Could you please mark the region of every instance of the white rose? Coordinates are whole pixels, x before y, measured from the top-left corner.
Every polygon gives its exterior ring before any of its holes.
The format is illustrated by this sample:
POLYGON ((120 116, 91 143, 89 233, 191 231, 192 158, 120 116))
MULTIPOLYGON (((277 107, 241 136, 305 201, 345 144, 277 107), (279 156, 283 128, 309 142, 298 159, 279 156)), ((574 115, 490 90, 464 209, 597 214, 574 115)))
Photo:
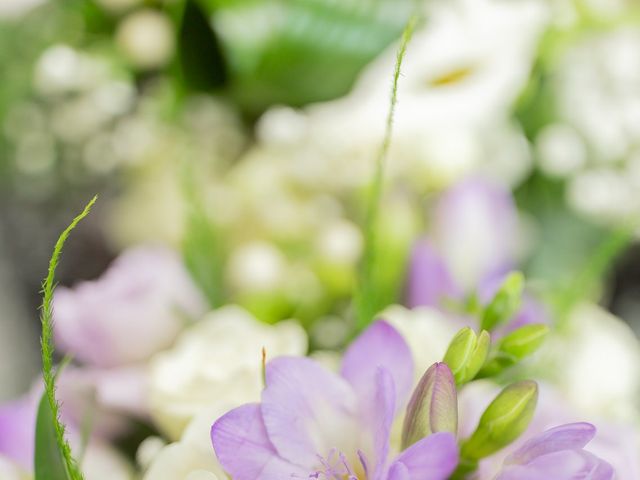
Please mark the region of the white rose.
POLYGON ((409 309, 395 304, 383 311, 379 316, 387 321, 397 329, 408 344, 413 356, 415 364, 415 373, 418 378, 434 363, 442 360, 451 340, 460 327, 459 323, 432 308, 424 307, 409 309))
POLYGON ((584 304, 575 307, 568 320, 568 330, 566 337, 553 338, 547 348, 552 355, 559 377, 557 381, 572 403, 586 412, 625 419, 637 417, 636 400, 640 391, 640 343, 631 328, 621 320, 594 304, 584 304))
POLYGON ((7 480, 27 480, 29 477, 19 466, 8 458, 0 455, 0 478, 7 480))
POLYGON ((132 466, 124 456, 110 445, 96 440, 91 442, 88 446, 82 461, 82 468, 86 480, 133 480, 134 474, 132 466))
POLYGON ((201 414, 193 420, 180 441, 164 446, 156 453, 144 475, 142 480, 226 480, 226 476, 216 459, 208 433, 215 418, 211 419, 207 414, 201 414))
POLYGON ((283 355, 305 355, 307 348, 307 335, 295 321, 287 321, 272 325, 261 323, 246 311, 236 306, 227 306, 213 312, 200 322, 182 334, 173 349, 157 354, 151 361, 150 390, 151 414, 159 428, 171 439, 178 439, 192 418, 203 411, 211 413, 214 420, 230 409, 245 403, 258 401, 262 387, 262 348, 266 353, 267 359, 283 355))

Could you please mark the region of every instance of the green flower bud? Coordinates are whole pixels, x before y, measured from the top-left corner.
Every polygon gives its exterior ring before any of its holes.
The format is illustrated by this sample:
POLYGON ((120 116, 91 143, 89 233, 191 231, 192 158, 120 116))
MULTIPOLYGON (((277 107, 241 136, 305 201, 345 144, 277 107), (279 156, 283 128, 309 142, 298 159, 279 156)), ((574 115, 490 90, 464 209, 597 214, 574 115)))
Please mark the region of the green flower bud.
POLYGON ((506 322, 517 312, 520 307, 522 293, 524 286, 524 276, 519 272, 512 272, 506 278, 492 300, 485 308, 482 316, 481 323, 482 329, 490 331, 500 324, 506 322))
POLYGON ((541 346, 549 331, 548 325, 540 324, 528 324, 510 333, 501 340, 491 354, 490 358, 480 372, 479 376, 486 377, 495 375, 512 366, 526 357, 532 354, 541 346))
POLYGON ((456 434, 458 417, 457 408, 457 395, 454 378, 448 366, 444 363, 435 363, 425 373, 413 393, 407 408, 402 434, 402 449, 406 448, 432 433, 441 432, 450 432, 456 434))
POLYGON ((538 394, 538 387, 535 382, 526 380, 512 384, 503 389, 487 408, 483 414, 475 431, 470 438, 463 443, 461 451, 462 457, 468 460, 475 461, 488 456, 507 446, 522 434, 528 426, 533 416, 537 402, 538 394))
POLYGON ((498 347, 500 351, 510 355, 520 360, 532 354, 541 346, 549 331, 549 327, 544 324, 529 324, 515 330, 504 337, 500 342, 498 347))
POLYGON ((484 364, 488 354, 490 345, 490 336, 488 332, 483 330, 478 337, 470 327, 465 327, 458 332, 454 337, 451 342, 444 357, 444 361, 450 368, 455 378, 456 384, 461 385, 470 381, 476 376, 484 364))

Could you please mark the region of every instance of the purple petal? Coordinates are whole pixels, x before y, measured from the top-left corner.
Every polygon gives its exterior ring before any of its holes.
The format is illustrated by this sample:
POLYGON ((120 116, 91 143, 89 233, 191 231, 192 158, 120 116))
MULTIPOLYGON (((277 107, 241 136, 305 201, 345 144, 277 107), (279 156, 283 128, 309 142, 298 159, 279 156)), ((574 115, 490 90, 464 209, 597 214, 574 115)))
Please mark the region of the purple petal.
POLYGON ((414 369, 413 360, 410 349, 404 339, 397 330, 385 321, 376 321, 355 340, 347 350, 343 358, 341 373, 344 378, 351 384, 362 403, 369 403, 375 394, 375 378, 378 367, 383 367, 391 374, 396 391, 396 408, 403 407, 412 386, 414 377, 414 369))
POLYGON ((495 480, 539 480, 543 479, 564 480, 610 480, 614 478, 614 471, 611 465, 592 454, 583 450, 563 450, 538 457, 526 465, 511 465, 502 470, 495 480))
POLYGON ((423 239, 415 244, 411 252, 406 289, 406 302, 408 307, 426 306, 439 307, 444 298, 457 298, 462 294, 455 284, 443 259, 435 250, 429 241, 423 239))
POLYGON ((548 430, 532 438, 525 443, 517 450, 508 456, 505 460, 505 464, 527 464, 536 458, 550 453, 567 450, 577 450, 581 449, 589 443, 595 435, 596 431, 595 427, 588 423, 581 422, 563 425, 548 430))
POLYGON ((398 479, 417 480, 446 480, 457 467, 459 456, 458 447, 454 435, 448 432, 434 433, 414 444, 397 457, 389 470, 390 474, 395 471, 395 476, 403 473, 402 469, 393 464, 398 463, 404 464, 409 476, 397 476, 398 479))
POLYGON ((120 255, 99 279, 80 283, 72 289, 59 287, 54 292, 54 329, 56 345, 63 351, 86 363, 100 367, 114 367, 146 360, 153 354, 170 346, 184 326, 184 318, 196 318, 207 312, 206 301, 185 268, 179 255, 170 249, 149 246, 130 249, 120 255))
POLYGON ((282 458, 311 469, 317 464, 317 455, 325 456, 333 449, 343 452, 356 452, 359 429, 357 401, 354 391, 344 379, 309 359, 304 357, 280 357, 269 362, 266 369, 266 387, 262 394, 262 416, 269 438, 282 458))
POLYGON ((409 472, 407 468, 403 463, 399 462, 394 462, 391 466, 387 475, 387 480, 410 480, 411 478, 409 472))
POLYGON ((92 424, 92 433, 98 436, 112 438, 131 430, 130 416, 146 420, 148 406, 147 389, 147 369, 141 365, 132 365, 109 369, 67 366, 60 374, 57 385, 63 420, 73 426, 81 425, 88 412, 91 412, 92 424))
POLYGON ((485 180, 477 178, 471 178, 457 184, 442 196, 434 213, 433 232, 435 245, 443 257, 456 282, 466 290, 470 291, 486 276, 505 269, 514 263, 515 240, 517 231, 517 213, 512 198, 506 190, 485 180))
POLYGON ((372 434, 373 442, 375 468, 373 478, 373 480, 383 480, 385 464, 389 453, 389 447, 391 430, 395 414, 395 400, 396 396, 394 382, 392 377, 388 370, 380 366, 376 373, 376 392, 374 398, 373 409, 369 416, 368 421, 365 425, 370 425, 373 430, 372 434))
POLYGON ((215 422, 211 430, 211 440, 217 457, 224 470, 235 480, 283 480, 291 478, 302 478, 308 475, 305 470, 279 457, 268 437, 264 425, 259 404, 247 404, 229 412, 215 422))
POLYGON ((34 395, 28 394, 20 399, 0 406, 0 456, 5 456, 18 464, 27 471, 32 471, 33 467, 33 463, 35 432, 37 405, 37 399, 34 395))

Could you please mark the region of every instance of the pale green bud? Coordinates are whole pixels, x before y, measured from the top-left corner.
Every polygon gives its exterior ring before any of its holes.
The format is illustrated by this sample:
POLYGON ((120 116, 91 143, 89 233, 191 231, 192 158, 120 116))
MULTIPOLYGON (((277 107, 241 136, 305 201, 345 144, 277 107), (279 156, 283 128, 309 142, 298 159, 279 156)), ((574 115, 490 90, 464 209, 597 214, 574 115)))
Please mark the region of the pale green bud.
POLYGON ((482 369, 479 375, 485 377, 495 375, 512 366, 526 357, 532 354, 541 346, 549 331, 548 326, 543 324, 529 324, 511 332, 502 339, 495 348, 491 355, 490 359, 482 369))
POLYGON ((458 417, 457 408, 457 395, 454 378, 448 366, 444 363, 435 363, 425 373, 414 391, 407 407, 402 434, 402 449, 406 448, 429 435, 438 432, 450 432, 456 434, 458 417))
POLYGON ((455 335, 450 344, 444 357, 444 361, 450 368, 455 378, 456 384, 461 385, 470 381, 475 377, 484 364, 488 354, 490 345, 490 336, 488 332, 483 330, 478 337, 470 327, 464 327, 455 335))
POLYGON ((538 396, 538 387, 535 382, 526 380, 509 385, 503 389, 487 408, 483 414, 475 431, 462 445, 461 453, 463 458, 470 460, 478 460, 494 453, 508 445, 521 435, 527 428, 534 414, 538 396))
POLYGON ((549 327, 544 324, 529 324, 515 330, 504 337, 500 342, 498 347, 500 351, 510 355, 520 360, 532 354, 541 346, 549 331, 549 327))
POLYGON ((520 306, 522 293, 524 286, 524 276, 519 272, 512 272, 506 278, 492 300, 485 308, 482 316, 481 323, 482 329, 490 331, 499 325, 507 321, 519 310, 520 306))

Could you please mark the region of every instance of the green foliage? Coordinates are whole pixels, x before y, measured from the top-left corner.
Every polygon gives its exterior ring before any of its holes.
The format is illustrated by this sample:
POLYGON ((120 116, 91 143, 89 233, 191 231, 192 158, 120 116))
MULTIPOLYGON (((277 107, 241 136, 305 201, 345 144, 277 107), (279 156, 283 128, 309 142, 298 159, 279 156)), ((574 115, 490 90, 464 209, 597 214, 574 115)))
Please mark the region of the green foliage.
POLYGON ((597 299, 599 292, 599 288, 615 259, 631 243, 633 225, 623 225, 613 231, 592 223, 570 210, 565 201, 566 193, 564 185, 541 174, 534 174, 525 184, 516 191, 516 199, 520 208, 527 211, 537 222, 537 230, 540 234, 535 251, 525 264, 524 271, 532 284, 539 283, 544 289, 548 303, 554 307, 554 316, 561 327, 563 321, 576 303, 586 298, 597 299))
POLYGON ((233 97, 249 114, 257 114, 272 104, 285 104, 297 106, 312 102, 329 100, 347 94, 359 72, 385 48, 398 38, 412 11, 414 0, 285 0, 200 0, 200 4, 210 19, 221 45, 226 61, 233 97))
POLYGON ((215 89, 223 86, 226 80, 226 69, 219 41, 214 31, 210 26, 207 16, 196 0, 187 0, 183 2, 177 2, 172 12, 177 28, 177 51, 175 67, 176 79, 185 90, 196 91, 205 91, 215 89))
POLYGON ((405 28, 397 55, 393 76, 389 108, 386 123, 385 134, 376 159, 374 176, 368 202, 364 228, 364 250, 358 285, 355 296, 356 318, 356 331, 361 331, 372 321, 374 316, 385 305, 380 301, 385 297, 376 281, 376 274, 379 246, 377 242, 377 230, 386 159, 391 140, 392 130, 397 100, 398 84, 403 59, 417 21, 417 17, 413 16, 405 28))
POLYGON ((37 424, 39 428, 40 435, 36 437, 36 450, 39 450, 42 456, 36 456, 36 461, 53 462, 49 464, 44 464, 36 467, 36 474, 39 470, 44 475, 60 475, 58 462, 61 460, 50 452, 56 448, 65 468, 65 476, 36 476, 36 480, 82 480, 82 475, 73 457, 68 443, 65 437, 65 425, 60 421, 59 405, 55 396, 56 382, 53 365, 53 316, 52 303, 55 284, 55 272, 65 243, 71 232, 83 218, 88 215, 92 206, 97 201, 97 195, 87 204, 83 210, 60 235, 55 245, 49 264, 48 272, 43 284, 43 299, 41 309, 41 322, 42 328, 41 345, 43 377, 45 389, 46 406, 39 409, 37 424))
POLYGON ((221 306, 224 300, 223 259, 221 233, 208 216, 202 203, 192 170, 188 164, 183 173, 182 191, 185 199, 187 212, 185 230, 182 247, 184 261, 193 278, 205 295, 211 307, 215 308, 221 306))

